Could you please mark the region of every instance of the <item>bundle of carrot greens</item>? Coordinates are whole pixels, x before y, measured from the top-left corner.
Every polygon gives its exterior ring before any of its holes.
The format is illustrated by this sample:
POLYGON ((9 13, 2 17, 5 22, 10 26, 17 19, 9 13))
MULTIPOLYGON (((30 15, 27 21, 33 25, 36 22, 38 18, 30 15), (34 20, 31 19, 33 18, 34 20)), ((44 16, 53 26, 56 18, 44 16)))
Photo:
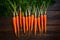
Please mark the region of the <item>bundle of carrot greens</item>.
POLYGON ((46 28, 47 20, 47 10, 50 5, 54 4, 55 1, 53 0, 8 0, 6 1, 9 5, 9 10, 7 11, 11 11, 13 16, 12 19, 14 30, 15 35, 18 37, 20 37, 20 31, 23 30, 24 34, 27 33, 28 33, 29 37, 31 33, 33 30, 34 34, 35 37, 38 30, 40 34, 40 36, 43 32, 46 33, 47 27, 46 28))

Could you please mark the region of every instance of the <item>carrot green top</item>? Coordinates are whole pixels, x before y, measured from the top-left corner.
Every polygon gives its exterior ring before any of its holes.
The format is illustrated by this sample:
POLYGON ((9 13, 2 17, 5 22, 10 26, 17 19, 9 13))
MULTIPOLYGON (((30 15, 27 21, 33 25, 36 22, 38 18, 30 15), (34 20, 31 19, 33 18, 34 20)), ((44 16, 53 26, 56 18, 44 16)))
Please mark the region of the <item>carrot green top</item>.
MULTIPOLYGON (((55 2, 55 0, 3 0, 5 1, 1 0, 3 2, 2 5, 3 3, 2 7, 3 5, 5 9, 6 7, 6 11, 4 12, 12 11, 15 12, 20 10, 18 10, 21 6, 21 10, 24 12, 25 12, 27 8, 28 9, 30 6, 32 11, 34 14, 34 7, 37 8, 37 5, 40 10, 41 6, 43 10, 47 10, 47 9, 49 6, 54 4, 55 2), (43 3, 43 7, 42 5, 43 3)), ((8 14, 7 12, 6 14, 8 14)), ((10 12, 10 13, 11 13, 12 12, 10 12)), ((29 15, 30 15, 30 14, 29 13, 29 15)))

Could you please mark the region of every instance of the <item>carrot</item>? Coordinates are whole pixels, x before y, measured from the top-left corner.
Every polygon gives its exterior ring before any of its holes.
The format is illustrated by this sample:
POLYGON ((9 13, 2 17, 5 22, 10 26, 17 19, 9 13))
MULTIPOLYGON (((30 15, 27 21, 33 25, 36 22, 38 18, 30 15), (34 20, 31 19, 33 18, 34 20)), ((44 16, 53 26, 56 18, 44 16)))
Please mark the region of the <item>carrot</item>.
POLYGON ((25 14, 26 15, 25 19, 26 23, 25 21, 26 27, 26 32, 28 32, 28 18, 27 11, 26 9, 25 14))
POLYGON ((13 18, 12 18, 14 30, 15 35, 17 36, 17 29, 16 20, 15 13, 13 18))
POLYGON ((29 37, 33 29, 33 25, 34 19, 34 15, 31 15, 30 18, 30 22, 29 33, 29 37))
POLYGON ((38 25, 38 30, 40 34, 40 37, 42 32, 41 23, 41 15, 40 17, 41 13, 41 10, 38 9, 38 19, 37 17, 38 25))
POLYGON ((23 26, 24 34, 26 32, 25 27, 25 17, 23 15, 22 19, 23 17, 23 26))
POLYGON ((29 24, 28 22, 29 26, 28 24, 29 28, 28 26, 29 32, 30 30, 31 26, 30 28, 31 24, 31 16, 28 16, 28 20, 29 24))
POLYGON ((42 32, 43 34, 43 15, 41 13, 41 22, 42 32))
POLYGON ((31 16, 28 16, 29 28, 30 30, 30 28, 31 24, 30 26, 31 22, 31 16))
POLYGON ((44 31, 46 34, 46 23, 47 15, 45 13, 43 17, 44 19, 44 31))
POLYGON ((34 21, 34 34, 36 37, 37 26, 36 28, 37 24, 37 18, 35 16, 34 21))
POLYGON ((33 29, 33 27, 34 15, 31 15, 31 32, 33 29))
POLYGON ((22 29, 22 12, 21 11, 19 16, 20 18, 20 26, 22 29))
POLYGON ((41 22, 40 17, 37 18, 38 24, 38 30, 41 34, 41 22))
POLYGON ((16 19, 17 18, 13 17, 13 20, 14 32, 17 37, 17 32, 16 23, 16 19))
POLYGON ((30 16, 29 17, 29 37, 30 35, 30 34, 33 28, 33 22, 34 16, 32 15, 30 16))
POLYGON ((25 22, 26 20, 26 33, 28 30, 28 18, 27 16, 25 22))
POLYGON ((28 34, 30 37, 31 30, 30 32, 31 28, 31 15, 30 17, 31 13, 31 10, 29 6, 28 11, 28 16, 29 14, 28 19, 28 33, 30 34, 28 34))
POLYGON ((17 24, 18 34, 18 38, 20 36, 20 32, 19 21, 19 16, 17 14, 16 19, 17 24))

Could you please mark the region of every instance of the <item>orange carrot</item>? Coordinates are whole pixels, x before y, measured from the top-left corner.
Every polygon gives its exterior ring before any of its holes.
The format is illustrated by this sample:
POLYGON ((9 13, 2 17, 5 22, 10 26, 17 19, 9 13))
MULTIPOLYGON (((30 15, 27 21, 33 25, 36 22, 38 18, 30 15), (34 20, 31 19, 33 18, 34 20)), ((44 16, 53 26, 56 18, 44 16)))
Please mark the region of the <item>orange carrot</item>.
POLYGON ((31 16, 28 16, 28 21, 29 27, 28 28, 30 32, 31 24, 31 16))
POLYGON ((29 34, 28 34, 30 37, 31 29, 31 16, 29 14, 28 19, 29 24, 28 22, 29 25, 28 28, 29 34))
POLYGON ((19 16, 17 14, 16 19, 17 24, 18 34, 18 38, 20 36, 20 32, 19 21, 19 16))
POLYGON ((29 16, 29 22, 28 20, 29 24, 29 34, 28 34, 30 37, 30 34, 33 29, 33 27, 34 15, 30 15, 32 16, 29 16))
POLYGON ((37 18, 35 16, 34 21, 34 34, 36 37, 37 25, 37 18))
POLYGON ((17 24, 16 20, 15 13, 13 13, 13 19, 12 19, 14 30, 15 35, 17 36, 17 26, 16 22, 17 24))
POLYGON ((42 31, 43 33, 43 15, 41 13, 41 23, 42 31))
POLYGON ((38 30, 41 34, 41 22, 40 17, 37 18, 38 24, 38 30))
POLYGON ((29 24, 28 22, 29 26, 29 30, 30 30, 31 22, 31 16, 28 16, 28 20, 29 24))
POLYGON ((13 22, 14 32, 17 37, 17 30, 16 19, 15 14, 12 20, 13 20, 13 22))
POLYGON ((31 13, 31 9, 29 7, 28 12, 29 13, 28 16, 29 14, 28 19, 28 33, 30 34, 28 34, 30 37, 31 29, 31 15, 30 17, 31 13))
POLYGON ((20 15, 20 26, 22 29, 22 13, 21 11, 19 17, 20 15))
POLYGON ((44 19, 44 31, 46 34, 46 23, 47 15, 45 13, 43 17, 44 19))
POLYGON ((26 21, 25 19, 26 23, 26 33, 28 30, 28 17, 26 15, 26 21))
POLYGON ((31 32, 33 29, 33 27, 34 15, 31 15, 31 32))
POLYGON ((23 15, 22 19, 23 17, 23 24, 24 34, 26 32, 25 25, 25 17, 23 15))

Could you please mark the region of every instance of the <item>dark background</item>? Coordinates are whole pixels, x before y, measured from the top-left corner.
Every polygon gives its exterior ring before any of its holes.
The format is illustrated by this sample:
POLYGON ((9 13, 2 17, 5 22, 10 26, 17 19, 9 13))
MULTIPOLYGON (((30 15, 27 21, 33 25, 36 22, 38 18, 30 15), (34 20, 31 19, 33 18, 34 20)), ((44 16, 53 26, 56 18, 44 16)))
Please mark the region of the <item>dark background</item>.
MULTIPOLYGON (((60 40, 60 0, 56 0, 56 2, 53 6, 49 6, 47 13, 47 30, 46 37, 44 34, 41 38, 37 32, 37 36, 36 39, 33 35, 33 34, 32 32, 31 37, 25 36, 25 38, 23 34, 21 34, 20 40, 60 40)), ((0 40, 17 40, 17 39, 14 35, 13 31, 12 20, 11 19, 13 18, 10 17, 6 18, 2 16, 0 18, 0 40)))
POLYGON ((60 11, 60 0, 55 0, 56 2, 54 5, 49 7, 48 10, 51 11, 60 11))

